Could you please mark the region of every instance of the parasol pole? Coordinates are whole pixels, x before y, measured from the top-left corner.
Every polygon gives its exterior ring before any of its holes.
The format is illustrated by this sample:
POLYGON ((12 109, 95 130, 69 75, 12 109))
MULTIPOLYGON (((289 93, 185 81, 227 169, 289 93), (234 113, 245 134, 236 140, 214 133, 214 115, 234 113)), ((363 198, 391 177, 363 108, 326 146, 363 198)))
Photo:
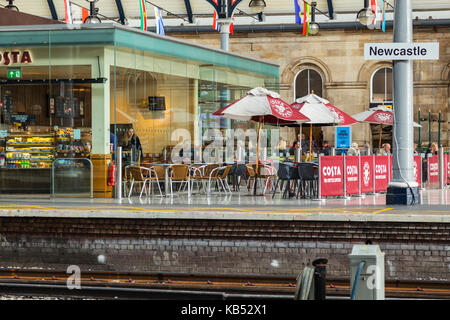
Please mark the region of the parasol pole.
POLYGON ((380 131, 379 136, 380 134, 379 139, 379 153, 381 153, 381 144, 382 130, 382 124, 380 124, 380 131))
POLYGON ((310 137, 309 141, 310 139, 309 148, 309 162, 311 162, 311 158, 312 146, 312 122, 310 125, 310 137))
MULTIPOLYGON (((311 151, 312 153, 312 121, 310 124, 310 135, 309 152, 309 162, 311 162, 312 155, 311 151)), ((311 90, 311 94, 314 94, 314 90, 311 90)))
POLYGON ((254 195, 256 195, 257 187, 257 179, 259 170, 259 158, 260 140, 260 136, 261 128, 262 116, 259 117, 258 126, 258 135, 257 146, 256 165, 255 177, 254 188, 254 195))

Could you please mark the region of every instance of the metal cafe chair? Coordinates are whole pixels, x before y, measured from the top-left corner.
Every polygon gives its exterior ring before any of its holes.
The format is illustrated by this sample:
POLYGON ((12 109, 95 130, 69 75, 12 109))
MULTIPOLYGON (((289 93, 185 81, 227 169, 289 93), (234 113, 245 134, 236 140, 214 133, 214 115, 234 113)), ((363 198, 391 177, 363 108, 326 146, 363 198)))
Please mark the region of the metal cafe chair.
POLYGON ((171 172, 169 177, 171 196, 173 196, 173 183, 180 183, 180 191, 183 186, 183 183, 186 183, 188 188, 188 196, 190 197, 191 193, 190 182, 190 176, 189 165, 183 164, 176 164, 171 166, 171 172))
POLYGON ((246 165, 243 163, 235 163, 236 164, 233 164, 231 170, 230 168, 229 176, 233 178, 233 187, 234 191, 239 191, 239 187, 241 182, 241 178, 247 179, 248 178, 247 169, 246 165))
POLYGON ((265 185, 263 193, 264 194, 266 193, 268 186, 271 183, 273 187, 273 183, 277 176, 276 168, 271 165, 263 165, 265 166, 261 166, 259 172, 260 170, 259 176, 262 180, 266 179, 265 185))
POLYGON ((229 174, 232 167, 232 165, 228 165, 226 166, 217 168, 219 173, 218 176, 218 180, 219 180, 226 194, 227 191, 231 193, 233 193, 232 192, 227 180, 229 174), (223 170, 222 171, 222 172, 219 171, 223 170))
POLYGON ((304 162, 302 163, 298 163, 298 167, 299 185, 297 192, 297 199, 300 193, 302 194, 302 198, 306 198, 307 194, 311 199, 312 197, 316 198, 318 194, 318 186, 319 168, 317 164, 304 162))
POLYGON ((207 193, 210 194, 211 182, 212 181, 218 181, 219 168, 219 164, 208 164, 204 166, 203 165, 201 175, 198 175, 194 177, 195 180, 200 181, 202 182, 202 186, 205 187, 204 185, 208 180, 208 184, 207 193))
POLYGON ((275 195, 278 187, 279 182, 281 181, 280 191, 282 192, 282 198, 284 199, 290 197, 295 194, 295 190, 298 178, 298 170, 294 164, 289 162, 280 162, 279 167, 277 174, 277 180, 272 197, 273 199, 275 195), (294 181, 294 192, 291 194, 291 182, 294 181), (283 184, 285 187, 283 192, 283 184))
POLYGON ((155 181, 157 185, 161 196, 163 196, 160 184, 160 182, 165 180, 165 168, 162 166, 152 166, 148 169, 150 169, 149 185, 150 193, 151 195, 151 183, 155 183, 155 181))
MULTIPOLYGON (((149 168, 142 167, 138 166, 131 166, 128 168, 130 173, 131 179, 131 183, 130 190, 128 195, 128 199, 131 195, 133 190, 134 183, 143 183, 143 185, 141 189, 140 196, 141 197, 144 190, 145 189, 146 190, 146 194, 148 195, 148 191, 146 189, 146 185, 147 181, 149 181, 151 173, 149 168), (147 176, 143 176, 143 172, 147 171, 147 176)), ((150 181, 149 183, 149 189, 150 187, 150 181)))

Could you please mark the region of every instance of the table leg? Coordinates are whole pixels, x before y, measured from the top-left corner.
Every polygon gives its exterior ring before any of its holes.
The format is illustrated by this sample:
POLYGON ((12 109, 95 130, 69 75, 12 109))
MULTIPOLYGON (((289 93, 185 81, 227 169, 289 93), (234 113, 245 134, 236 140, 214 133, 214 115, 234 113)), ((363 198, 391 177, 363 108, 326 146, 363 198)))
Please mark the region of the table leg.
POLYGON ((167 166, 165 168, 165 185, 164 183, 165 189, 165 196, 169 195, 168 194, 169 186, 169 173, 168 175, 169 169, 171 167, 167 166))

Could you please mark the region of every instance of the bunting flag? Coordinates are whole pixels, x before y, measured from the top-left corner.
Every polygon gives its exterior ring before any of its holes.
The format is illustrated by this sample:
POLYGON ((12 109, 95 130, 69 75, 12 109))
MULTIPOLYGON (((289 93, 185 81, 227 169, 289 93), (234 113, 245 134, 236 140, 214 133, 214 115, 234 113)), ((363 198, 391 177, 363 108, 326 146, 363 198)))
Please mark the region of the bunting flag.
POLYGON ((382 13, 382 31, 385 32, 386 14, 386 0, 383 0, 382 13))
POLYGON ((301 12, 301 8, 300 1, 302 0, 294 0, 295 14, 295 23, 302 25, 301 12))
MULTIPOLYGON (((234 26, 233 22, 231 22, 229 28, 229 33, 232 34, 234 33, 234 26)), ((232 20, 234 17, 234 13, 231 18, 232 20)))
POLYGON ((160 10, 159 8, 155 7, 154 9, 155 13, 156 27, 156 33, 160 35, 164 35, 165 34, 164 30, 164 26, 160 10))
POLYGON ((140 29, 146 31, 147 29, 147 16, 146 5, 145 0, 139 0, 140 2, 140 29))
POLYGON ((71 4, 69 0, 64 0, 65 10, 65 23, 67 24, 71 24, 73 23, 72 16, 71 4))
POLYGON ((372 20, 372 25, 374 25, 374 27, 377 27, 377 20, 379 20, 378 7, 377 0, 371 0, 371 8, 373 11, 375 15, 373 21, 372 20))
POLYGON ((310 5, 304 1, 304 5, 303 20, 303 35, 308 36, 309 34, 310 16, 310 5))
POLYGON ((213 18, 213 29, 217 31, 219 31, 219 25, 217 21, 217 13, 214 9, 213 18))
POLYGON ((86 8, 82 8, 82 20, 83 24, 85 20, 89 15, 89 13, 87 9, 86 8))

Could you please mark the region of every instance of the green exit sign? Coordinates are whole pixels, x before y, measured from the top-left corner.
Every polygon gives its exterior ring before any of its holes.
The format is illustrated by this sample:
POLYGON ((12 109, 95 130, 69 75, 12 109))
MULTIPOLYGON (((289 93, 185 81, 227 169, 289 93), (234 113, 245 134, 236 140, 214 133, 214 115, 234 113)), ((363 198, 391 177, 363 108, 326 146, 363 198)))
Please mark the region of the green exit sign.
POLYGON ((10 69, 7 71, 8 75, 7 79, 21 79, 22 77, 22 71, 19 69, 10 69))

